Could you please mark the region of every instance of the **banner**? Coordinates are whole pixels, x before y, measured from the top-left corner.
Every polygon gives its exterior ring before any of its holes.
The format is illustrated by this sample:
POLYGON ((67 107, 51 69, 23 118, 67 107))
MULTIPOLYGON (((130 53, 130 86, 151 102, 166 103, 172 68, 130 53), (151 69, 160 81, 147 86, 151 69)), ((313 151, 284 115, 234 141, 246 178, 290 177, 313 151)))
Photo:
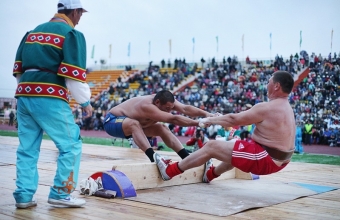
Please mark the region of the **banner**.
POLYGON ((109 47, 109 58, 111 58, 111 54, 112 44, 110 44, 109 47))
POLYGON ((91 58, 93 59, 94 58, 94 54, 95 46, 94 44, 92 48, 91 58))
POLYGON ((148 53, 150 56, 151 50, 151 41, 149 41, 149 48, 148 53))
POLYGON ((195 43, 195 38, 192 38, 193 46, 193 48, 192 51, 194 55, 195 43))
POLYGON ((300 47, 301 49, 302 41, 302 31, 300 29, 300 47))
POLYGON ((331 52, 332 50, 332 46, 333 34, 333 30, 332 28, 331 35, 331 52))
POLYGON ((172 43, 170 38, 169 41, 169 52, 171 56, 171 51, 172 43))
POLYGON ((217 45, 216 50, 218 53, 218 36, 216 36, 216 43, 217 45))
POLYGON ((130 43, 129 41, 128 48, 128 52, 127 56, 130 57, 130 43))

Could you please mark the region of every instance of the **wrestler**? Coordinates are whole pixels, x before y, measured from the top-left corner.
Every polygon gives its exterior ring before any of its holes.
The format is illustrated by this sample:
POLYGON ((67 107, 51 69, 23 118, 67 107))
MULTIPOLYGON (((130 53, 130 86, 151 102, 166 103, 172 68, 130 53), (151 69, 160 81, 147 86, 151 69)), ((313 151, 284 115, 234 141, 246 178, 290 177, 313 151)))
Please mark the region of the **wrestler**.
POLYGON ((171 92, 166 90, 162 90, 156 94, 137 97, 132 98, 112 108, 106 116, 104 120, 104 129, 109 135, 120 138, 128 138, 132 137, 137 146, 147 155, 151 162, 154 162, 154 151, 146 137, 160 136, 166 145, 177 153, 182 159, 188 156, 189 154, 177 138, 163 122, 187 127, 188 126, 199 126, 199 121, 180 115, 175 115, 170 112, 172 111, 176 111, 190 117, 205 117, 214 116, 214 115, 193 106, 180 103, 176 100, 171 92))
POLYGON ((209 182, 223 173, 235 167, 245 172, 249 172, 259 175, 265 175, 277 172, 284 168, 289 162, 294 151, 295 131, 295 121, 293 111, 288 101, 288 96, 293 87, 294 81, 290 73, 283 71, 276 71, 269 80, 267 87, 269 101, 260 103, 245 111, 235 114, 228 114, 216 117, 205 118, 201 122, 207 126, 211 124, 218 124, 224 127, 232 127, 238 125, 242 126, 252 124, 256 125, 251 142, 240 140, 223 141, 213 140, 206 143, 204 147, 179 162, 169 163, 156 153, 155 157, 156 163, 164 180, 168 180, 190 168, 197 167, 205 163, 205 168, 203 178, 203 182, 209 182), (215 158, 222 162, 216 167, 212 166, 211 158, 215 158))

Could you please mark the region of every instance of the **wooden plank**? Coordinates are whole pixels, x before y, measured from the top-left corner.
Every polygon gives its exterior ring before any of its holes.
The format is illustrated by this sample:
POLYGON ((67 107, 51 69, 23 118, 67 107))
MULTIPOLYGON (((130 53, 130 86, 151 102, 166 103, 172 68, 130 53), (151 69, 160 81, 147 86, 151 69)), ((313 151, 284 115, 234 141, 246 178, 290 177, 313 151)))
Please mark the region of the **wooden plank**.
MULTIPOLYGON (((12 216, 12 215, 14 213, 10 212, 7 214, 2 214, 0 209, 0 219, 3 220, 13 220, 14 219, 12 216)), ((16 219, 21 219, 26 220, 26 218, 22 217, 20 218, 15 218, 16 219)))
POLYGON ((340 202, 340 189, 339 189, 337 190, 336 190, 320 194, 315 195, 310 198, 313 198, 320 199, 324 201, 333 201, 340 202))
MULTIPOLYGON (((134 186, 136 190, 143 189, 155 188, 171 186, 189 184, 197 183, 201 183, 202 181, 204 166, 197 167, 186 171, 182 174, 175 177, 168 181, 163 181, 161 177, 158 169, 155 163, 139 163, 137 164, 126 164, 114 165, 113 169, 117 170, 125 174, 130 180, 134 186)), ((218 179, 231 179, 235 178, 235 169, 227 172, 221 175, 218 179)))
POLYGON ((262 208, 254 210, 251 210, 233 215, 234 218, 234 216, 239 218, 252 219, 281 219, 298 220, 315 219, 315 215, 313 215, 313 213, 306 214, 298 213, 288 210, 284 210, 274 209, 271 207, 265 207, 267 208, 262 208))
MULTIPOLYGON (((303 200, 305 202, 301 203, 296 203, 295 201, 289 202, 291 203, 286 203, 275 206, 270 207, 269 209, 273 210, 275 212, 279 211, 284 212, 289 212, 295 215, 309 215, 316 212, 318 213, 318 219, 339 219, 339 215, 338 217, 339 211, 337 206, 337 208, 333 208, 323 207, 322 204, 313 205, 309 203, 309 199, 308 198, 303 200)), ((312 215, 309 219, 315 219, 312 215)))
POLYGON ((235 169, 235 177, 236 179, 240 179, 253 180, 252 174, 251 173, 247 173, 240 170, 236 168, 235 169))

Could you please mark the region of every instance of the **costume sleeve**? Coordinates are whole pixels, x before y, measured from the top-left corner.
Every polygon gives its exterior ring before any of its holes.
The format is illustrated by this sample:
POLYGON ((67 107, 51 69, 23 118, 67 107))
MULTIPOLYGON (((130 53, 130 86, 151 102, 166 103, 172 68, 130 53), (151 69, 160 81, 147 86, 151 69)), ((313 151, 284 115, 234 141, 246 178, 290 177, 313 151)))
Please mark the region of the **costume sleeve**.
POLYGON ((86 82, 86 44, 85 39, 82 33, 74 29, 65 36, 63 47, 63 59, 59 67, 57 74, 65 78, 66 87, 70 90, 71 94, 74 98, 82 107, 86 107, 90 103, 91 93, 89 86, 86 82))
POLYGON ((82 33, 74 29, 66 34, 63 45, 63 59, 58 69, 58 75, 67 78, 78 81, 84 83, 86 82, 86 44, 85 39, 82 33))
POLYGON ((15 61, 13 68, 13 75, 15 78, 17 74, 21 74, 23 73, 22 64, 22 53, 27 37, 30 32, 27 32, 21 41, 18 49, 17 50, 16 54, 15 61))
POLYGON ((83 107, 85 107, 90 103, 91 93, 89 85, 87 83, 83 83, 72 79, 66 78, 65 80, 67 88, 69 89, 73 98, 83 107))
POLYGON ((22 74, 16 73, 16 79, 18 85, 20 81, 20 79, 22 74))

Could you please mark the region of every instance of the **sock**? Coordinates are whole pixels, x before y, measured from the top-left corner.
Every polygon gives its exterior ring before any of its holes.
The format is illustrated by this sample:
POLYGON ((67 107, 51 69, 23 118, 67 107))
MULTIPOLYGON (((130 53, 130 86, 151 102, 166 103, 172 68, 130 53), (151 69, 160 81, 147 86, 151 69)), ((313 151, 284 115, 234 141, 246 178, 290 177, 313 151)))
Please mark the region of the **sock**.
POLYGON ((178 166, 178 162, 174 162, 174 163, 169 164, 167 168, 166 169, 166 174, 171 178, 184 172, 180 170, 178 166))
POLYGON ((214 172, 215 167, 212 166, 207 172, 207 177, 209 181, 209 182, 218 177, 220 176, 218 174, 217 176, 214 172))
POLYGON ((154 162, 154 160, 153 156, 155 152, 154 151, 152 148, 148 148, 145 152, 146 156, 147 155, 151 162, 154 162))
POLYGON ((189 157, 189 154, 185 148, 182 149, 176 153, 183 159, 187 157, 188 155, 189 157))

